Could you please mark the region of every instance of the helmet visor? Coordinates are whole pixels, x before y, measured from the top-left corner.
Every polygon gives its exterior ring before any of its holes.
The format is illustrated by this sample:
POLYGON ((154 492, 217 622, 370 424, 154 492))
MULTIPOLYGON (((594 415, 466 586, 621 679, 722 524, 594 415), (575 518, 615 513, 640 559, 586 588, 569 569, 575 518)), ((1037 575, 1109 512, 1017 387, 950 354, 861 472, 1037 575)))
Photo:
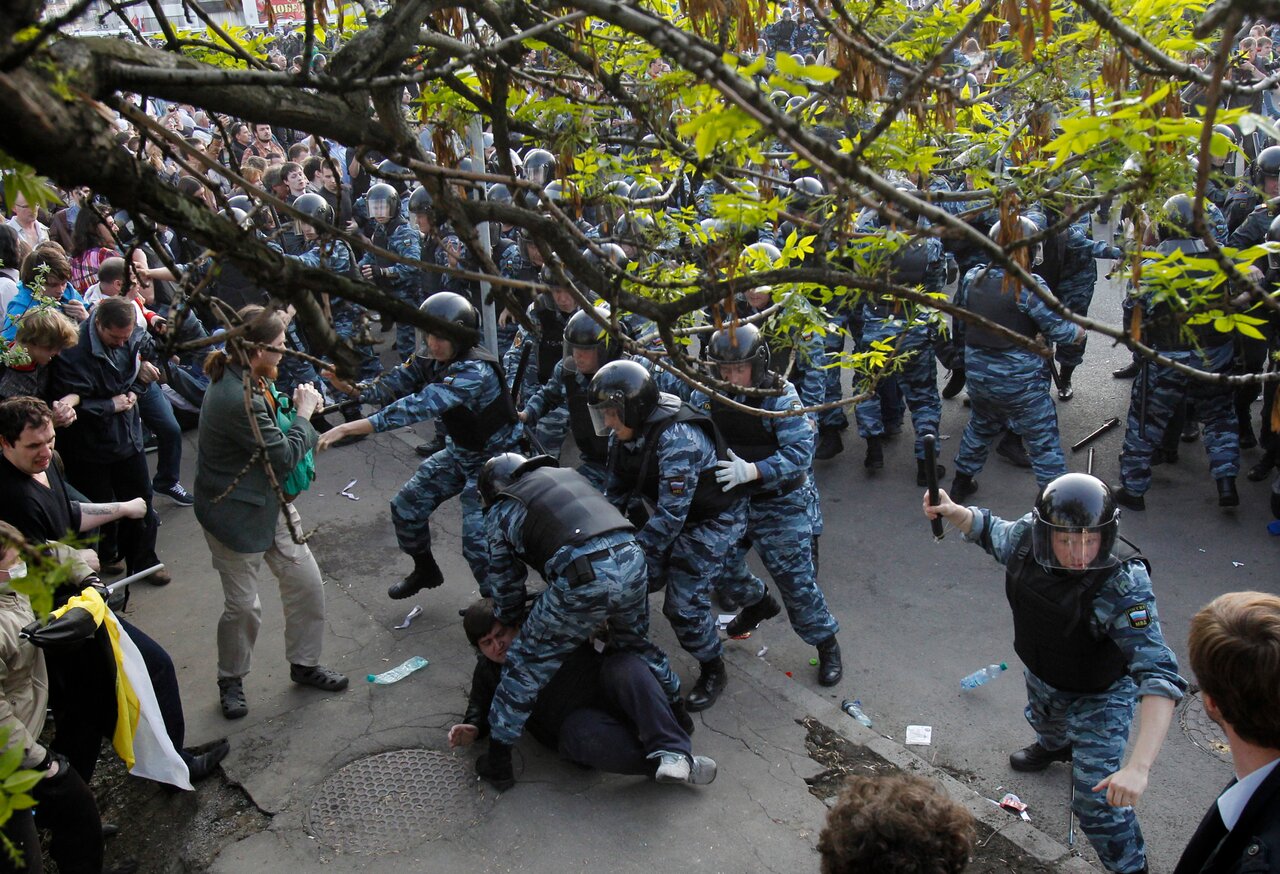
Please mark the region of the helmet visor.
POLYGON ((1117 533, 1117 524, 1115 520, 1096 527, 1072 527, 1053 525, 1033 514, 1035 518, 1033 529, 1033 550, 1036 561, 1044 567, 1072 572, 1080 572, 1113 566, 1117 561, 1112 551, 1117 533))
POLYGON ((371 218, 375 220, 387 220, 392 218, 392 200, 388 198, 370 198, 368 201, 368 211, 371 218))
POLYGON ((624 416, 624 410, 614 400, 607 400, 596 404, 589 404, 588 408, 596 435, 602 437, 608 436, 614 433, 614 428, 610 421, 617 423, 624 416))

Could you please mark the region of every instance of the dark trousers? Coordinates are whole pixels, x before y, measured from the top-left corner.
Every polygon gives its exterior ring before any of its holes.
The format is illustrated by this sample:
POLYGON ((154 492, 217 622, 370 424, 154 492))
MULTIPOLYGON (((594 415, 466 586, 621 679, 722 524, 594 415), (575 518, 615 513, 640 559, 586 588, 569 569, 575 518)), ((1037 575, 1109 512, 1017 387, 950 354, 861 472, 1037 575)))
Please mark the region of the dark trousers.
POLYGON ((138 408, 143 422, 155 434, 157 442, 157 468, 152 483, 155 490, 168 488, 178 482, 182 452, 182 432, 171 403, 158 385, 152 385, 138 397, 138 408))
POLYGON ((654 752, 665 751, 691 755, 690 737, 677 723, 665 693, 644 661, 630 652, 618 652, 607 657, 601 667, 599 681, 603 697, 599 707, 579 709, 570 714, 562 724, 559 741, 559 753, 568 760, 605 772, 632 775, 653 775, 657 762, 647 757, 654 752))
MULTIPOLYGON (((67 758, 75 770, 85 782, 90 781, 96 767, 103 737, 110 737, 114 729, 115 715, 114 666, 105 660, 112 659, 109 647, 104 647, 100 639, 106 633, 100 629, 97 637, 76 648, 46 650, 46 659, 50 677, 50 698, 56 729, 52 748, 67 758)), ((139 629, 117 617, 146 664, 167 733, 178 751, 183 751, 185 722, 175 670, 171 658, 162 647, 139 629)))
MULTIPOLYGON (((99 503, 130 500, 137 497, 143 497, 150 508, 153 497, 152 483, 144 452, 140 451, 118 461, 102 462, 85 453, 71 453, 64 457, 68 480, 92 502, 99 503)), ((147 516, 140 520, 123 520, 104 527, 114 529, 114 542, 110 532, 104 531, 100 537, 97 549, 102 559, 114 558, 116 548, 124 557, 129 575, 159 563, 155 550, 158 522, 154 510, 149 509, 147 516)))
POLYGON ((36 874, 43 871, 40 845, 36 826, 51 831, 50 853, 61 874, 101 874, 103 863, 103 841, 100 815, 92 793, 83 779, 63 762, 57 775, 40 780, 30 792, 37 803, 34 811, 16 811, 5 827, 5 833, 23 854, 22 866, 15 865, 6 852, 0 852, 0 873, 21 872, 36 874))

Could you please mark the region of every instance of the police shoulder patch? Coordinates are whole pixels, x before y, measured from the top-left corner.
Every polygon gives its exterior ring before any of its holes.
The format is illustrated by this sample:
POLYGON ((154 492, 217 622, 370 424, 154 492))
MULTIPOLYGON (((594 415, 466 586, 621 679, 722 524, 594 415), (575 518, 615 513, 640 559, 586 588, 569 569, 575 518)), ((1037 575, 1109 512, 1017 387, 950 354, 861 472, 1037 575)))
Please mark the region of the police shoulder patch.
POLYGON ((517 332, 513 340, 512 345, 517 348, 521 346, 523 342, 523 332, 517 332))
POLYGON ((1145 629, 1151 624, 1151 612, 1148 605, 1144 603, 1129 608, 1126 612, 1126 614, 1130 627, 1137 629, 1145 629))
POLYGON ((686 490, 686 479, 683 475, 667 477, 666 480, 667 484, 672 494, 676 496, 683 496, 686 490))

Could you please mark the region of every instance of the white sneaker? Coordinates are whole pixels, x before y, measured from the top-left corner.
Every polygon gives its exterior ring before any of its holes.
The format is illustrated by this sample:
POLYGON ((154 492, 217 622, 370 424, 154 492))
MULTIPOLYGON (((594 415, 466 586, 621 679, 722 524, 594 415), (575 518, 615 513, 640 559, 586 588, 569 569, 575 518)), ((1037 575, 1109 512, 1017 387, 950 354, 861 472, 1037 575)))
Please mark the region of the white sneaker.
POLYGON ((656 754, 660 760, 655 774, 655 781, 661 783, 686 783, 690 781, 692 770, 692 766, 689 758, 679 753, 663 752, 656 754))
POLYGON ((706 785, 712 783, 717 775, 717 765, 713 759, 703 756, 695 756, 691 758, 683 754, 661 751, 652 756, 661 759, 655 774, 655 781, 661 783, 683 783, 689 785, 706 785))

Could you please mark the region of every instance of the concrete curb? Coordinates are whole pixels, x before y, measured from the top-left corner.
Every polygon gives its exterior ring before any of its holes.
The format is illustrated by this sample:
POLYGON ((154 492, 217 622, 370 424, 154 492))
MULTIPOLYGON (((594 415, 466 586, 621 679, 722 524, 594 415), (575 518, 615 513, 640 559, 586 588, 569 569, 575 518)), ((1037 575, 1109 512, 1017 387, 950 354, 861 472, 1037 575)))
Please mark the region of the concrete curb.
MULTIPOLYGON (((725 647, 724 658, 737 671, 792 705, 799 719, 805 715, 813 716, 852 743, 863 747, 904 771, 935 779, 943 785, 952 798, 965 806, 980 822, 996 831, 1019 849, 1062 874, 1095 874, 1099 870, 1062 843, 1029 823, 1013 818, 1011 814, 990 804, 986 798, 900 744, 852 719, 835 705, 750 653, 750 648, 725 647)), ((1087 840, 1077 826, 1077 841, 1087 840)))

